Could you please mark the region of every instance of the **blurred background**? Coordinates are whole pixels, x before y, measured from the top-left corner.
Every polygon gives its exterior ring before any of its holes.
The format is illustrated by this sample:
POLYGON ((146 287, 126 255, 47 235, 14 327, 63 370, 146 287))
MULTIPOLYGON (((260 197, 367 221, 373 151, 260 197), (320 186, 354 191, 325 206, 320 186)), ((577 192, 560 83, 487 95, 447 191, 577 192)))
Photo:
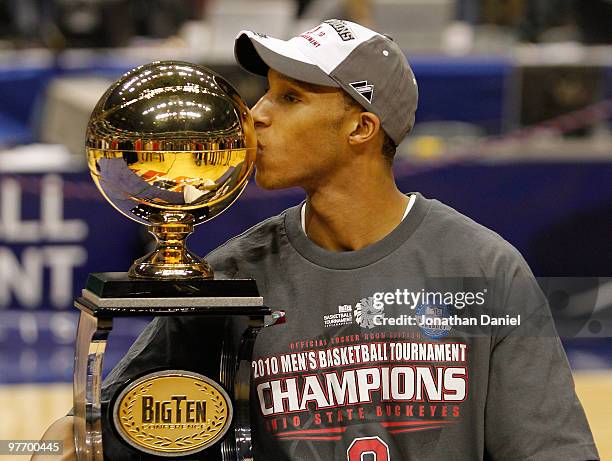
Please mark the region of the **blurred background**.
MULTIPOLYGON (((328 18, 351 19, 390 35, 407 53, 419 83, 420 97, 416 128, 399 147, 395 168, 399 188, 437 198, 502 235, 521 251, 538 277, 561 277, 575 286, 571 294, 557 289, 550 300, 575 377, 577 391, 585 407, 603 459, 612 459, 612 211, 612 0, 0 0, 0 439, 37 439, 50 423, 71 408, 71 381, 77 312, 71 302, 84 285, 88 272, 125 271, 134 259, 144 254, 149 241, 144 228, 115 212, 94 187, 85 166, 84 133, 91 108, 113 80, 134 66, 161 59, 187 60, 211 67, 231 81, 250 105, 262 94, 266 82, 239 69, 233 61, 233 39, 240 29, 251 29, 285 39, 328 18), (576 299, 586 294, 588 306, 576 299)), ((303 200, 299 190, 265 192, 250 184, 242 198, 226 213, 202 227, 190 238, 190 248, 203 254, 257 222, 303 200)), ((105 367, 110 370, 144 326, 144 320, 121 320, 111 333, 105 367)))

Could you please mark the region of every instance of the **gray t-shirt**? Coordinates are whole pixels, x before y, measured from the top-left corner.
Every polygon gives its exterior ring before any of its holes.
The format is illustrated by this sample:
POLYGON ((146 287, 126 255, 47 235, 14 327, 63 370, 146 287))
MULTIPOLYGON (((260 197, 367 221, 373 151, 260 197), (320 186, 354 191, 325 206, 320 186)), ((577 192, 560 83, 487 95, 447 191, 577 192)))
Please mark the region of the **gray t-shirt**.
MULTIPOLYGON (((220 278, 254 278, 267 306, 286 312, 286 323, 263 329, 257 339, 253 358, 251 396, 256 459, 307 461, 334 460, 599 460, 582 407, 576 397, 570 369, 541 291, 520 253, 498 235, 443 204, 418 194, 409 215, 385 238, 359 251, 330 252, 311 242, 301 228, 299 205, 259 224, 214 250, 207 258, 220 278), (479 317, 484 311, 494 317, 503 315, 522 319, 521 325, 474 327, 406 324, 409 318, 479 317), (431 292, 454 295, 450 298, 417 298, 431 292), (470 298, 456 296, 460 291, 477 293, 470 298)), ((106 380, 104 398, 107 402, 125 380, 155 366, 199 370, 206 350, 207 328, 200 318, 156 318, 106 380)), ((105 426, 105 448, 114 453, 111 431, 105 426)))

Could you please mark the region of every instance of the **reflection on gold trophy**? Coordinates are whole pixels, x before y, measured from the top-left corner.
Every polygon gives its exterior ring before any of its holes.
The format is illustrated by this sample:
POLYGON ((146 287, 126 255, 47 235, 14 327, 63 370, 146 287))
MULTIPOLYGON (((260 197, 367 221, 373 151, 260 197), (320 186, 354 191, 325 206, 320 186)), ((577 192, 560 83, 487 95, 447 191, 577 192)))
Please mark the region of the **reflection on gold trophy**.
POLYGON ((98 188, 114 207, 133 220, 146 225, 157 240, 157 247, 152 253, 136 261, 129 270, 130 277, 167 279, 212 278, 212 271, 206 262, 186 249, 185 240, 196 225, 213 218, 232 204, 245 188, 253 167, 256 151, 256 140, 252 118, 242 99, 226 81, 207 69, 188 63, 167 61, 149 64, 134 69, 109 88, 92 112, 86 136, 89 169, 98 188))

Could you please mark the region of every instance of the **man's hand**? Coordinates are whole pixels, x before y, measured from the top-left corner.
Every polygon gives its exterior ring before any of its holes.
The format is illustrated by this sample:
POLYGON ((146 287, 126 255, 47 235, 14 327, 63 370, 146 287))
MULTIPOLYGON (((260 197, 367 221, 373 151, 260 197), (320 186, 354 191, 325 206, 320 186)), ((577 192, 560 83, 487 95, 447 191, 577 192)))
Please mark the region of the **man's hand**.
POLYGON ((73 416, 66 416, 54 422, 43 435, 42 440, 59 440, 63 441, 63 452, 60 456, 44 454, 33 455, 30 461, 76 461, 76 454, 74 445, 73 430, 73 416))

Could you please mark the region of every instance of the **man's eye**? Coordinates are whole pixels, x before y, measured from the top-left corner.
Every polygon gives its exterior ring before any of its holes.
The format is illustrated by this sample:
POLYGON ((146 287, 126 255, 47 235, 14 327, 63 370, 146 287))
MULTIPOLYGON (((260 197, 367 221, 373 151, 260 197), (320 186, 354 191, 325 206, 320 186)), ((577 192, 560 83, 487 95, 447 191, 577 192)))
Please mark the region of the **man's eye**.
POLYGON ((288 102, 292 102, 291 103, 299 101, 295 96, 289 93, 285 93, 283 96, 283 99, 288 102))

